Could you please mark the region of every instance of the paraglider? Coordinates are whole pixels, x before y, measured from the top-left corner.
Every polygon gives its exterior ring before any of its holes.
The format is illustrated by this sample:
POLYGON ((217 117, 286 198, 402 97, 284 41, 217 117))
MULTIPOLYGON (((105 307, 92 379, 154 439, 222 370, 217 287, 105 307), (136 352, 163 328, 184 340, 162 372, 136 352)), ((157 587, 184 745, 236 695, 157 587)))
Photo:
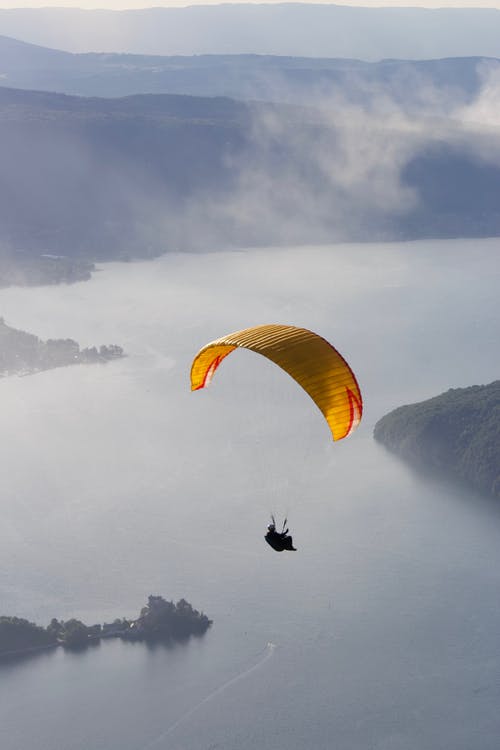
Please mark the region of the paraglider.
MULTIPOLYGON (((322 413, 328 424, 334 441, 343 439, 350 435, 360 423, 363 407, 361 394, 355 375, 342 355, 325 339, 309 330, 289 325, 270 324, 256 326, 231 333, 206 344, 195 356, 191 369, 191 390, 201 390, 208 386, 221 362, 237 348, 244 348, 265 356, 284 370, 305 390, 322 413)), ((274 521, 269 525, 265 539, 275 551, 294 550, 292 540, 284 526, 282 532, 277 532, 274 521)))
POLYGON ((289 533, 287 526, 286 528, 287 519, 284 520, 281 532, 276 531, 276 525, 274 516, 271 516, 272 523, 268 525, 265 537, 266 542, 276 551, 280 552, 285 550, 292 551, 296 551, 296 549, 293 545, 293 540, 289 533))
POLYGON ((284 325, 271 324, 252 327, 226 335, 205 345, 194 358, 191 369, 191 390, 199 390, 208 386, 221 362, 237 348, 245 348, 265 356, 279 366, 298 382, 309 395, 324 415, 335 441, 345 438, 353 432, 360 422, 362 414, 362 397, 354 374, 342 355, 325 339, 306 329, 284 325))

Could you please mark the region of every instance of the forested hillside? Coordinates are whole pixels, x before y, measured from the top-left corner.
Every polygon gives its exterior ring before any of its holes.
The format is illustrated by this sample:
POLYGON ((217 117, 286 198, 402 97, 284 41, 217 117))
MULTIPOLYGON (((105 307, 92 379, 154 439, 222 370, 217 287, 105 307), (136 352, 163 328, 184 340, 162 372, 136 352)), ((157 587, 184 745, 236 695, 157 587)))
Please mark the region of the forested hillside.
POLYGON ((413 464, 449 475, 453 479, 465 482, 484 492, 500 498, 500 380, 487 385, 452 390, 420 403, 400 407, 382 418, 375 426, 374 437, 392 451, 413 464))
POLYGON ((0 243, 10 249, 103 259, 155 255, 178 247, 182 236, 174 222, 187 199, 202 190, 227 191, 234 187, 234 172, 226 162, 230 155, 241 150, 248 116, 246 106, 228 100, 170 96, 139 96, 122 99, 87 99, 47 93, 0 89, 0 243))

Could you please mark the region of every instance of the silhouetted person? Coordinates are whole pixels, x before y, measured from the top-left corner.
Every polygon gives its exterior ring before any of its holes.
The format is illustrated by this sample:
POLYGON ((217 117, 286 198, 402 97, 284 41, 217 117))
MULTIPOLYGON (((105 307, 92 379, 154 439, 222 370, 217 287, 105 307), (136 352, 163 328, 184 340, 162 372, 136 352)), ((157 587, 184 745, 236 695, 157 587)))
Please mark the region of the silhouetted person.
POLYGON ((281 532, 277 532, 275 525, 274 518, 272 518, 272 523, 268 525, 265 537, 266 542, 276 551, 280 552, 283 551, 296 551, 296 549, 293 545, 293 538, 289 535, 289 531, 286 525, 286 518, 283 524, 283 528, 281 532))

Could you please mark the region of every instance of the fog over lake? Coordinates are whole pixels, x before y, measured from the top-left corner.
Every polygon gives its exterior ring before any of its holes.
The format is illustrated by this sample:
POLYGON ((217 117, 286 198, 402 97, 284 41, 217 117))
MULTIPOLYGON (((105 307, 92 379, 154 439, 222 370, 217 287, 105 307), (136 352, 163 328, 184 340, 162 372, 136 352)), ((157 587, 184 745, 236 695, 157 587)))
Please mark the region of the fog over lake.
POLYGON ((105 365, 74 366, 0 381, 2 471, 0 475, 0 614, 18 615, 45 625, 52 618, 78 617, 90 624, 138 614, 149 593, 187 600, 215 620, 206 636, 172 648, 108 641, 83 653, 46 652, 20 662, 0 664, 0 747, 4 750, 254 750, 445 750, 497 750, 500 727, 500 507, 465 489, 417 474, 372 441, 373 424, 390 409, 458 387, 491 382, 499 377, 500 239, 266 249, 174 255, 143 263, 101 265, 91 281, 69 286, 3 289, 0 293, 0 313, 8 324, 46 338, 73 337, 82 347, 113 343, 124 347, 128 357, 105 365), (331 341, 354 367, 365 401, 365 416, 355 435, 334 445, 326 422, 308 396, 276 366, 249 351, 237 351, 223 363, 209 389, 191 394, 188 369, 200 346, 224 334, 259 323, 287 323, 310 328, 331 341), (277 555, 262 540, 271 510, 281 517, 287 512, 298 553, 277 555))

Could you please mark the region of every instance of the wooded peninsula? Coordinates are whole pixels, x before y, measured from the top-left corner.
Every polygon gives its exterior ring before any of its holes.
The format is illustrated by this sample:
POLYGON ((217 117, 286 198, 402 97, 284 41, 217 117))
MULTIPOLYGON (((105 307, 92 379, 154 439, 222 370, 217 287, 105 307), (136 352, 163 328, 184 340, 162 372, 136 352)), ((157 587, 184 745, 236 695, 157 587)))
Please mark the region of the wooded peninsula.
POLYGON ((185 640, 191 636, 202 636, 213 623, 204 613, 193 608, 185 599, 181 599, 176 603, 166 600, 160 596, 150 595, 146 606, 141 609, 140 614, 136 619, 119 618, 110 623, 87 625, 75 618, 64 621, 53 618, 47 627, 42 627, 22 618, 7 616, 0 616, 0 655, 20 655, 33 650, 61 646, 71 649, 82 649, 106 638, 120 638, 124 640, 152 642, 163 641, 172 642, 185 640))
POLYGON ((50 339, 43 341, 34 335, 11 327, 0 316, 0 377, 13 374, 26 375, 54 368, 76 364, 102 363, 124 356, 123 349, 116 345, 103 345, 98 348, 92 347, 81 349, 77 342, 72 339, 50 339))
POLYGON ((415 466, 436 472, 465 483, 482 492, 500 499, 500 379, 487 385, 477 385, 467 388, 453 389, 423 402, 399 407, 382 418, 375 426, 374 437, 390 450, 415 466))

